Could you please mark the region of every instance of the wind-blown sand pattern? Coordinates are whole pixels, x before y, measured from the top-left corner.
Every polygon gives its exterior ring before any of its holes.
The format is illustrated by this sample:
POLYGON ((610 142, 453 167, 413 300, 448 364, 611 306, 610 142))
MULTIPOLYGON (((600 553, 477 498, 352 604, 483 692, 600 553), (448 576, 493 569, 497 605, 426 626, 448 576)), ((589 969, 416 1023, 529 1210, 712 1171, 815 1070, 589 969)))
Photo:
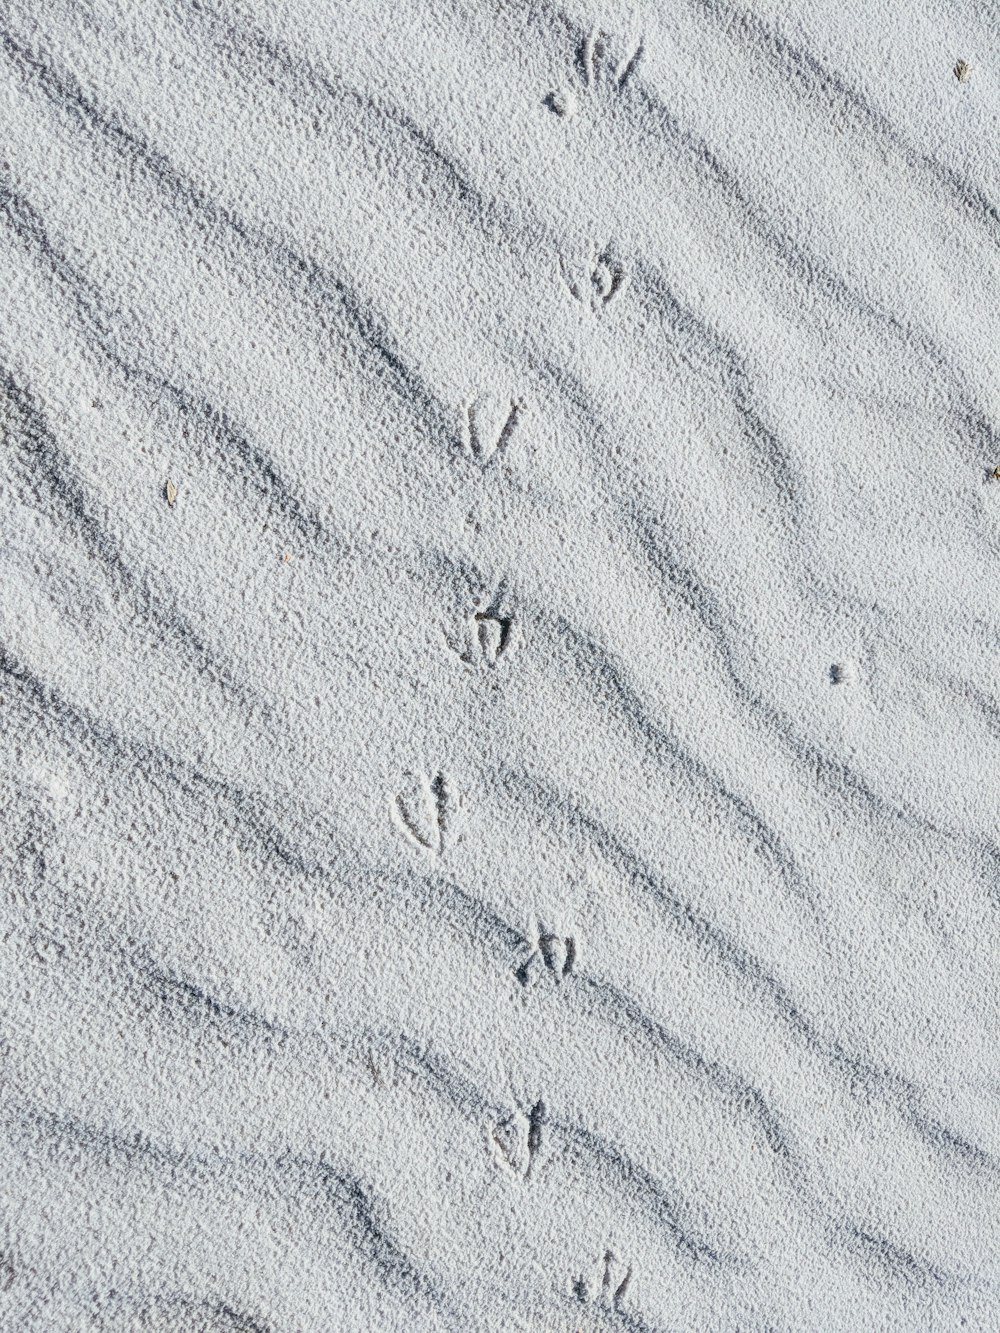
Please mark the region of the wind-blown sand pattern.
POLYGON ((0 556, 0 814, 0 1330, 702 1330, 706 1332, 1000 1329, 1000 479, 1000 194, 996 12, 986 4, 679 4, 561 10, 543 0, 329 5, 313 0, 9 0, 0 22, 0 556))

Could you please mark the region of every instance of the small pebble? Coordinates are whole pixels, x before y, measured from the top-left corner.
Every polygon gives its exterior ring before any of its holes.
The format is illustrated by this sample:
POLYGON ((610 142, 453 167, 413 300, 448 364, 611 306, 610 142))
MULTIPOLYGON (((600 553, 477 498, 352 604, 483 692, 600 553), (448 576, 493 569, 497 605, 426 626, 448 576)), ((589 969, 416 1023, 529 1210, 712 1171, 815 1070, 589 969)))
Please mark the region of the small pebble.
POLYGON ((955 76, 960 83, 964 83, 968 81, 970 77, 971 71, 969 64, 964 60, 959 60, 954 68, 954 72, 955 76))
POLYGON ((557 115, 561 118, 567 119, 573 117, 576 113, 578 108, 576 99, 571 90, 561 89, 549 93, 545 100, 545 104, 557 115))
POLYGON ((173 507, 176 501, 178 494, 178 488, 172 481, 168 479, 165 485, 165 496, 169 506, 173 507))

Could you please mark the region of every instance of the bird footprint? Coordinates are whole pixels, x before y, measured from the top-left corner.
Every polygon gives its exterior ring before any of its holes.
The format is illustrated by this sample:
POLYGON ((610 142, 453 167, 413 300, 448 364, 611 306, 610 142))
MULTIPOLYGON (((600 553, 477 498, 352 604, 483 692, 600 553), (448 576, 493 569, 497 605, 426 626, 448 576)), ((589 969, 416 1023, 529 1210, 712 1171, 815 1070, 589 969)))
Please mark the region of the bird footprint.
POLYGON ((398 825, 410 840, 438 855, 443 855, 447 843, 453 835, 463 800, 450 778, 441 771, 432 776, 408 773, 405 788, 396 795, 392 809, 398 825))
POLYGON ((480 664, 490 669, 494 668, 524 640, 514 613, 506 609, 503 592, 499 592, 487 601, 480 601, 457 637, 445 633, 445 638, 450 648, 458 654, 462 661, 470 665, 480 664))
POLYGON ((525 1180, 529 1180, 534 1161, 542 1143, 542 1130, 545 1120, 545 1105, 539 1099, 527 1113, 517 1110, 491 1127, 491 1140, 498 1160, 517 1176, 525 1180))
MULTIPOLYGON (((633 45, 619 41, 600 28, 594 27, 577 48, 575 66, 587 93, 611 92, 614 96, 621 94, 636 71, 644 51, 642 37, 633 45)), ((577 99, 572 89, 564 86, 553 90, 543 100, 545 105, 561 119, 568 120, 576 115, 578 108, 577 99)))
POLYGON ((572 973, 577 953, 575 940, 573 936, 561 937, 540 928, 535 932, 535 948, 529 956, 517 969, 515 975, 522 986, 527 987, 535 977, 548 973, 557 983, 572 973))
POLYGON ((624 46, 605 31, 595 27, 584 40, 578 54, 578 62, 585 84, 589 88, 607 87, 616 92, 622 91, 628 81, 634 74, 643 54, 644 44, 641 37, 634 46, 624 46))
POLYGON ((559 264, 562 280, 573 297, 596 315, 600 315, 621 293, 627 281, 625 270, 614 257, 610 245, 605 247, 600 253, 591 245, 587 262, 570 269, 560 255, 559 264))
POLYGON ((507 447, 519 420, 527 412, 527 405, 524 400, 510 398, 508 411, 501 423, 497 425, 497 416, 490 412, 484 398, 470 400, 465 406, 466 426, 463 441, 465 452, 474 460, 484 466, 507 447), (488 415, 493 418, 492 427, 486 419, 488 415))
POLYGON ((604 1257, 602 1274, 599 1287, 595 1281, 590 1285, 582 1275, 574 1285, 574 1292, 581 1303, 597 1304, 610 1309, 619 1310, 632 1279, 633 1270, 631 1265, 626 1266, 619 1261, 611 1250, 607 1250, 604 1257))

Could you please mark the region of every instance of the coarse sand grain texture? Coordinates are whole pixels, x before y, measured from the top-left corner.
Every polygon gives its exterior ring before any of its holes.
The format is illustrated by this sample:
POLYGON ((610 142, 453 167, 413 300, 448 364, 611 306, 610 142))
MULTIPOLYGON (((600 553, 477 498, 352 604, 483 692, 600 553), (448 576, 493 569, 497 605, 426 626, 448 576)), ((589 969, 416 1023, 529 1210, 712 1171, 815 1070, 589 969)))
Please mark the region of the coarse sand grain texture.
POLYGON ((998 1333, 1000 1320, 1000 27, 986 0, 675 0, 671 4, 524 0, 4 0, 0 24, 0 1333, 653 1333, 998 1333))

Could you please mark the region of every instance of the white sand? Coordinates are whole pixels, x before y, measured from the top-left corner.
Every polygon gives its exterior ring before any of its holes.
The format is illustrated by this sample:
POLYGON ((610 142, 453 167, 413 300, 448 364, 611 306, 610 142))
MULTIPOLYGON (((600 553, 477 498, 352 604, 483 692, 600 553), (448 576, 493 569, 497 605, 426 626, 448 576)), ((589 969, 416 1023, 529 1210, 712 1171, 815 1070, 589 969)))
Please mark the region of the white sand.
POLYGON ((444 3, 296 0, 8 0, 0 17, 0 556, 0 1330, 740 1330, 1000 1329, 1000 840, 1000 484, 999 39, 991 5, 697 1, 561 11, 539 0, 444 3))

